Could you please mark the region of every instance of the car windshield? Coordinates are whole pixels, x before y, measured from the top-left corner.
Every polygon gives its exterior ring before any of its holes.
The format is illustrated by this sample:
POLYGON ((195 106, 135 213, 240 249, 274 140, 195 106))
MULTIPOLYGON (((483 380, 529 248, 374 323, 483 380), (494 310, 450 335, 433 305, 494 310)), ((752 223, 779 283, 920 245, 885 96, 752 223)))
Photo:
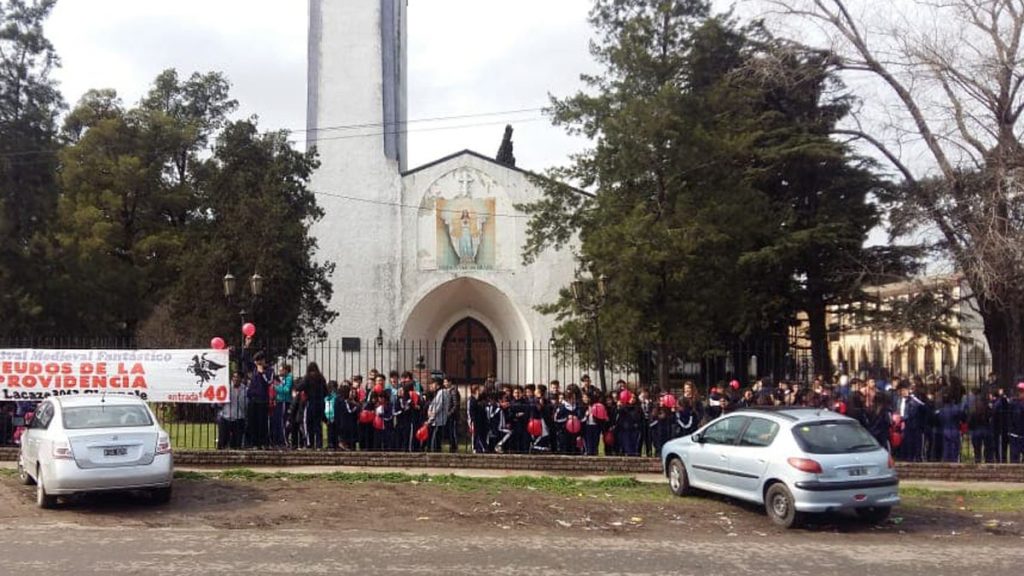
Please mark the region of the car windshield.
POLYGON ((793 434, 798 444, 805 452, 815 454, 833 454, 874 451, 881 448, 870 434, 858 423, 853 421, 823 421, 803 424, 793 427, 793 434))
POLYGON ((64 429, 73 430, 101 428, 136 427, 152 426, 152 420, 146 407, 131 405, 100 405, 102 406, 68 407, 63 410, 64 429))

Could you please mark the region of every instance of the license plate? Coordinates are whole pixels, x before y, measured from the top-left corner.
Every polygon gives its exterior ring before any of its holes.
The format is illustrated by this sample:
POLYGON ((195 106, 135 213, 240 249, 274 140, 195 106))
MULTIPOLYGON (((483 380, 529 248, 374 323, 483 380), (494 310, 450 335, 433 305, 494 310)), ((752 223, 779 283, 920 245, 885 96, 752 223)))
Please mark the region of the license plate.
POLYGON ((864 476, 868 474, 868 469, 865 467, 859 467, 857 468, 853 468, 849 469, 849 476, 864 476))
POLYGON ((111 448, 104 448, 104 456, 108 457, 115 456, 123 456, 127 455, 127 447, 115 447, 111 448))

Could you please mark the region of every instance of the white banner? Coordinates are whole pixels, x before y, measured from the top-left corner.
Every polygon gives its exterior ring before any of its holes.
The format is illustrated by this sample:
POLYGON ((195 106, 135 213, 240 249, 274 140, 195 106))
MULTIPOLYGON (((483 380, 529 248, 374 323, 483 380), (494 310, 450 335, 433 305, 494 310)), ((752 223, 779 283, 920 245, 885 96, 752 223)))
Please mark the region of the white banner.
POLYGON ((144 400, 154 402, 217 403, 227 402, 229 385, 228 350, 86 350, 0 349, 0 401, 37 400, 53 395, 117 393, 137 395, 144 400))

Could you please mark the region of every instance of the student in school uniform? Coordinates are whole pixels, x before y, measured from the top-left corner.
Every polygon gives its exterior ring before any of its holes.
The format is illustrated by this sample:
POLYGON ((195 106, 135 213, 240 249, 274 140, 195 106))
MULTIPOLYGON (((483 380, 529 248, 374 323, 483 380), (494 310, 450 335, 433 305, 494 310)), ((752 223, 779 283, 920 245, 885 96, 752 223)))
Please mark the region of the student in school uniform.
POLYGON ((671 439, 672 429, 674 422, 674 413, 668 408, 662 405, 655 405, 652 410, 648 426, 650 438, 652 445, 652 451, 651 456, 660 456, 662 446, 671 439))
POLYGON ((900 459, 907 461, 918 462, 922 460, 922 439, 926 425, 927 416, 925 403, 917 397, 916 391, 912 389, 910 383, 906 381, 902 381, 899 386, 900 397, 896 406, 896 413, 900 415, 904 428, 902 443, 898 452, 900 459))
POLYGON ((336 450, 339 444, 338 425, 338 420, 336 411, 338 395, 338 383, 333 380, 327 383, 327 393, 324 399, 324 420, 327 430, 327 450, 336 450))
POLYGON ((993 431, 992 406, 995 398, 988 391, 980 391, 972 395, 967 408, 967 420, 970 437, 973 450, 975 463, 994 463, 996 459, 995 438, 993 431))
POLYGON ((555 427, 553 418, 554 414, 553 405, 553 401, 549 399, 551 397, 546 385, 538 385, 535 391, 534 401, 531 406, 531 414, 530 418, 540 420, 541 424, 541 433, 539 437, 534 438, 530 448, 531 451, 550 452, 555 448, 554 444, 556 441, 554 434, 555 427))
POLYGON ((293 386, 292 391, 292 399, 288 406, 287 421, 287 434, 289 447, 294 450, 305 448, 306 437, 304 432, 306 401, 305 394, 297 387, 293 386))
POLYGON ((685 396, 678 401, 675 413, 676 434, 679 436, 689 436, 699 429, 701 422, 700 411, 694 408, 692 397, 685 396))
POLYGON ((487 453, 487 439, 489 431, 485 405, 482 396, 482 387, 476 383, 470 386, 470 394, 467 400, 467 420, 469 427, 471 442, 471 449, 473 453, 487 453))
POLYGON ((941 432, 942 447, 941 458, 943 462, 959 462, 961 451, 961 425, 966 422, 966 415, 960 403, 956 401, 955 394, 947 387, 942 392, 942 405, 936 414, 941 432))
POLYGON ((357 400, 358 395, 349 381, 345 381, 339 389, 335 410, 338 423, 339 449, 347 451, 354 450, 356 445, 358 417, 361 407, 357 400))
POLYGON ((415 387, 411 378, 402 384, 397 393, 397 399, 394 405, 395 430, 394 435, 395 442, 394 447, 395 451, 409 452, 413 451, 413 444, 415 440, 415 425, 418 418, 418 407, 414 407, 412 397, 415 387))
POLYGON ((375 393, 374 396, 375 405, 374 409, 375 419, 373 425, 374 432, 373 437, 373 450, 378 452, 389 451, 393 450, 394 414, 389 397, 386 391, 379 393, 375 393))
POLYGON ((488 452, 503 453, 512 434, 508 416, 509 412, 510 401, 507 392, 500 392, 496 391, 489 400, 487 406, 487 413, 489 428, 488 452))
POLYGON ((524 388, 520 385, 513 388, 512 396, 512 400, 509 411, 511 421, 512 435, 510 443, 510 451, 516 453, 524 453, 528 451, 530 438, 527 428, 530 408, 529 402, 524 395, 524 388))
POLYGON ((582 409, 584 410, 582 432, 585 455, 593 456, 598 454, 599 445, 602 435, 602 430, 607 419, 607 413, 600 401, 599 392, 595 392, 592 394, 584 392, 582 396, 582 409))
POLYGON ((429 385, 429 391, 433 395, 429 406, 427 420, 430 426, 430 452, 441 452, 442 446, 448 442, 448 419, 451 414, 451 397, 448 390, 444 386, 444 379, 436 376, 429 385))
POLYGON ((624 456, 639 456, 640 427, 643 423, 637 398, 633 396, 627 401, 620 399, 617 412, 617 420, 615 424, 616 432, 616 442, 624 456))
POLYGON ((617 431, 615 427, 618 417, 618 404, 616 400, 617 393, 613 393, 603 397, 607 418, 603 425, 603 432, 606 437, 610 433, 613 440, 610 446, 606 441, 604 451, 605 455, 621 455, 621 447, 614 440, 617 436, 617 431))
POLYGON ((563 400, 557 408, 555 412, 554 420, 557 432, 558 446, 558 452, 564 454, 578 454, 577 441, 581 430, 573 432, 568 429, 567 425, 571 418, 578 423, 582 423, 582 410, 577 401, 577 388, 571 386, 566 390, 563 400))
POLYGON ((1017 398, 1010 403, 1008 432, 1010 447, 1010 462, 1017 464, 1024 462, 1024 381, 1016 385, 1017 398))

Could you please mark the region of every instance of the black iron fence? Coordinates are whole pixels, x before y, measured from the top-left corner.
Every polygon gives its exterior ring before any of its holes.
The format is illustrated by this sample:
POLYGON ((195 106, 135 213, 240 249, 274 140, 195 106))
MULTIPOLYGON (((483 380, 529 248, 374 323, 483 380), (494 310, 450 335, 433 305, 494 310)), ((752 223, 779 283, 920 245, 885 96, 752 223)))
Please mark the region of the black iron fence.
MULTIPOLYGON (((449 432, 460 450, 472 450, 472 440, 464 414, 470 386, 490 378, 500 383, 523 384, 547 384, 557 379, 563 388, 589 375, 593 383, 600 388, 600 373, 588 354, 553 342, 465 342, 456 344, 422 341, 370 339, 355 341, 351 339, 318 342, 301 350, 290 347, 287 342, 257 341, 246 351, 232 351, 233 368, 248 366, 255 351, 265 350, 278 367, 289 363, 298 379, 310 362, 316 362, 327 379, 342 382, 360 374, 366 378, 372 369, 387 374, 392 371, 410 371, 424 387, 433 375, 446 375, 456 384, 461 400, 458 424, 449 432)), ((807 351, 786 348, 772 342, 761 344, 738 344, 730 348, 710 352, 693 360, 673 359, 669 364, 669 381, 660 388, 678 392, 685 380, 693 381, 705 398, 710 389, 736 379, 748 386, 756 375, 772 380, 791 379, 809 381, 816 373, 807 351)), ((220 417, 220 407, 211 404, 153 403, 154 412, 172 437, 174 447, 181 449, 211 449, 226 445, 230 429, 220 417)), ((638 353, 628 362, 612 362, 604 368, 606 387, 615 390, 617 380, 626 381, 632 389, 654 386, 658 359, 653 352, 638 353)), ((130 349, 138 346, 128 338, 87 338, 61 337, 0 340, 0 348, 100 349, 130 349)), ((976 348, 973 356, 966 352, 955 364, 944 363, 941 368, 943 375, 961 377, 967 384, 981 383, 988 371, 987 356, 976 348)), ((885 362, 860 362, 839 368, 863 377, 891 379, 905 372, 906 363, 897 365, 890 358, 885 362)), ((29 407, 10 402, 0 402, 0 444, 11 444, 15 439, 14 418, 29 407)), ((971 431, 964 431, 961 453, 963 460, 975 459, 971 431)), ((423 449, 423 444, 414 439, 401 445, 408 449, 423 449)), ((510 451, 522 451, 524 440, 510 446, 510 451)), ((921 457, 927 459, 934 450, 924 448, 921 457)), ((601 453, 616 449, 602 445, 601 453)), ((240 442, 247 444, 244 432, 240 442)))

